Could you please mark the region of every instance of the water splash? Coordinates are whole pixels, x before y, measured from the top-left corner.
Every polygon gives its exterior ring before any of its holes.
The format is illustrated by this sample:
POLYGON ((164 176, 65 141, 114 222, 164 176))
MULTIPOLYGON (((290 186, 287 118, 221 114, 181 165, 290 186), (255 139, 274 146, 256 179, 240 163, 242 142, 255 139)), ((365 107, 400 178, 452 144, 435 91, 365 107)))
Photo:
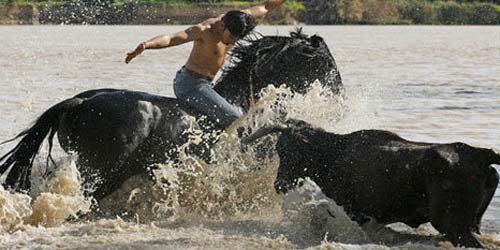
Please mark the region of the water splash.
MULTIPOLYGON (((315 83, 307 95, 293 95, 288 89, 269 87, 261 93, 261 101, 250 111, 248 116, 225 133, 202 133, 197 121, 189 117, 188 142, 176 149, 180 158, 153 167, 154 180, 146 176, 135 176, 123 184, 122 188, 100 203, 100 209, 125 218, 104 219, 74 223, 65 219, 81 211, 88 211, 91 202, 83 198, 80 178, 75 166, 75 157, 63 158, 50 179, 36 178, 32 186, 36 187, 30 195, 11 193, 0 188, 0 230, 4 237, 0 239, 0 245, 9 246, 80 247, 84 248, 105 246, 110 248, 123 246, 146 247, 156 244, 167 247, 180 248, 202 246, 212 249, 230 248, 236 246, 247 248, 287 249, 294 248, 327 249, 394 249, 389 247, 372 243, 371 237, 347 216, 341 207, 324 195, 314 183, 306 181, 304 185, 286 196, 278 195, 273 186, 279 161, 274 150, 275 136, 267 136, 252 146, 242 147, 239 142, 240 136, 244 136, 261 127, 278 123, 287 118, 301 119, 331 131, 348 131, 372 123, 370 109, 363 104, 363 99, 335 99, 326 95, 319 84, 315 83), (213 157, 210 163, 189 155, 189 148, 207 140, 218 140, 209 153, 213 157), (41 237, 45 238, 43 243, 35 241, 41 237)), ((498 234, 479 236, 481 241, 492 249, 499 248, 498 234)), ((438 249, 431 245, 407 244, 403 249, 438 249)), ((45 164, 36 164, 33 173, 35 177, 44 175, 45 164)), ((426 235, 428 230, 415 230, 416 234, 426 235)))
POLYGON ((56 164, 58 167, 47 181, 40 177, 41 169, 45 168, 45 164, 36 164, 32 173, 33 178, 32 185, 34 187, 30 196, 26 194, 10 192, 0 188, 0 224, 3 231, 10 231, 22 228, 21 226, 25 224, 30 225, 39 225, 51 227, 60 226, 70 216, 76 217, 78 212, 83 213, 88 212, 90 207, 90 201, 84 197, 81 187, 81 180, 73 157, 69 157, 61 160, 56 164))
POLYGON ((24 218, 30 215, 32 211, 30 205, 31 199, 32 198, 24 194, 14 193, 7 191, 0 185, 0 233, 8 232, 14 230, 16 226, 22 224, 24 218))
MULTIPOLYGON (((113 195, 108 204, 129 209, 128 214, 139 216, 142 221, 146 221, 163 219, 173 221, 200 218, 204 220, 251 219, 266 217, 274 221, 281 217, 281 209, 282 197, 276 194, 273 184, 276 176, 279 160, 274 150, 275 137, 270 136, 251 146, 241 146, 240 138, 259 128, 279 123, 290 117, 305 119, 311 111, 294 108, 305 103, 307 108, 325 110, 311 120, 320 123, 329 123, 342 117, 342 99, 327 95, 319 82, 315 82, 307 95, 294 94, 285 87, 276 88, 271 85, 260 93, 259 102, 252 107, 246 116, 238 121, 223 133, 204 133, 199 127, 199 122, 190 117, 185 118, 190 126, 186 131, 188 141, 176 149, 178 158, 156 166, 154 170, 155 182, 140 186, 125 184, 127 190, 118 195, 113 195), (189 153, 190 146, 201 144, 204 141, 214 141, 218 142, 209 149, 212 162, 205 162, 189 153), (117 205, 120 196, 129 198, 120 200, 126 205, 117 205)), ((142 182, 143 178, 133 178, 134 182, 142 182)))
POLYGON ((269 215, 269 211, 277 211, 280 198, 274 191, 273 185, 278 166, 277 157, 273 152, 274 146, 272 139, 265 140, 253 147, 242 147, 239 142, 241 134, 248 134, 253 130, 263 125, 275 122, 278 118, 274 111, 277 99, 284 90, 271 87, 263 94, 260 102, 250 111, 248 115, 231 128, 223 133, 204 133, 199 127, 199 123, 191 117, 187 117, 187 122, 191 125, 186 131, 188 141, 176 149, 178 157, 154 167, 153 171, 155 182, 147 181, 143 184, 144 178, 136 177, 126 183, 119 193, 107 198, 103 204, 129 208, 128 214, 139 215, 142 221, 161 220, 175 221, 196 218, 201 218, 211 220, 254 218, 258 216, 269 215), (204 141, 218 141, 210 150, 211 162, 205 162, 189 153, 190 146, 201 144, 204 141), (124 202, 125 206, 117 205, 117 200, 124 202), (268 152, 258 156, 263 149, 268 152), (128 199, 119 199, 120 196, 128 199), (130 182, 136 183, 131 186, 130 182))

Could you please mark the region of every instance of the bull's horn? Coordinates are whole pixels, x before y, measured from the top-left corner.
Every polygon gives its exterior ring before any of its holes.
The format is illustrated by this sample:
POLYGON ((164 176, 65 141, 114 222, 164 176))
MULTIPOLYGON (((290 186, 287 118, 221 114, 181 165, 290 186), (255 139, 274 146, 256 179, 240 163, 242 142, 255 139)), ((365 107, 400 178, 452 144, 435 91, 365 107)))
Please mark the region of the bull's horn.
POLYGON ((276 126, 265 127, 261 128, 254 133, 242 139, 241 142, 243 144, 247 144, 251 143, 259 138, 272 133, 281 132, 288 128, 287 127, 282 125, 274 125, 276 126))

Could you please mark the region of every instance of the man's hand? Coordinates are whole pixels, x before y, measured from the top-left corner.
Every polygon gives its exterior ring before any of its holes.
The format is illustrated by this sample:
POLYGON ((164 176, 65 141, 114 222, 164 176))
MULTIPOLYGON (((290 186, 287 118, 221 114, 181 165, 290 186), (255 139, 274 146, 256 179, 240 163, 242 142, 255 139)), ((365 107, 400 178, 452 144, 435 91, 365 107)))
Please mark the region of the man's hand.
POLYGON ((146 48, 146 44, 144 41, 137 46, 135 50, 127 53, 127 58, 126 56, 125 63, 127 64, 134 58, 138 55, 142 53, 146 48))
POLYGON ((270 12, 277 8, 285 2, 287 0, 266 0, 264 3, 253 7, 242 10, 244 12, 248 14, 249 14, 255 18, 261 18, 270 12))
POLYGON ((287 0, 267 0, 265 3, 265 8, 266 8, 268 12, 270 12, 277 8, 285 2, 287 0))

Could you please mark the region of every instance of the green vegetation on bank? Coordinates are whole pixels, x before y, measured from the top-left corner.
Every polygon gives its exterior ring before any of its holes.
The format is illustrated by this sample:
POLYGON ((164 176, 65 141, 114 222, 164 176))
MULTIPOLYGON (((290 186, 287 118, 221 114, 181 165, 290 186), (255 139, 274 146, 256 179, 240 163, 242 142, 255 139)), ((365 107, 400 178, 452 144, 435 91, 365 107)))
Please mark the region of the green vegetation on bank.
MULTIPOLYGON (((226 0, 222 1, 192 1, 186 0, 182 1, 172 0, 117 0, 112 3, 113 6, 120 6, 132 4, 142 5, 161 6, 186 7, 227 7, 244 8, 252 6, 260 3, 263 1, 230 1, 226 0)), ((297 0, 289 0, 285 3, 284 7, 289 10, 296 11, 304 11, 305 7, 301 1, 297 0)))
MULTIPOLYGON (((170 6, 175 7, 228 7, 243 8, 252 6, 260 3, 263 1, 250 0, 252 1, 231 1, 227 0, 219 1, 174 0, 97 0, 93 1, 77 0, 9 0, 5 1, 0 1, 0 7, 16 6, 20 7, 33 6, 40 7, 57 5, 78 4, 84 6, 100 6, 117 7, 127 5, 138 5, 161 6, 166 7, 170 6)), ((300 0, 288 0, 284 5, 285 8, 296 11, 304 11, 305 7, 300 0)))
POLYGON ((483 24, 487 25, 494 24, 500 24, 500 5, 488 2, 467 2, 459 3, 451 1, 440 1, 430 2, 414 0, 402 1, 393 0, 398 11, 400 19, 410 23, 421 24, 450 24, 454 25, 471 24, 483 24))
MULTIPOLYGON (((205 1, 187 1, 165 0, 117 0, 113 2, 113 6, 119 6, 131 4, 143 5, 160 6, 164 6, 187 7, 229 7, 227 6, 243 8, 252 6, 259 2, 249 1, 219 1, 215 2, 205 1)), ((291 3, 296 3, 296 1, 291 1, 291 3)))
POLYGON ((301 18, 307 23, 316 24, 452 24, 456 25, 473 24, 500 24, 500 1, 496 0, 492 1, 436 1, 414 0, 312 0, 303 2, 306 8, 301 18))
MULTIPOLYGON (((496 25, 500 24, 500 0, 411 0, 288 0, 279 15, 286 15, 288 19, 282 18, 269 19, 271 22, 278 23, 288 22, 292 19, 307 24, 431 24, 462 25, 469 24, 496 25)), ((43 11, 59 14, 59 19, 51 19, 43 23, 55 23, 59 22, 76 23, 99 23, 103 24, 140 23, 144 21, 149 24, 162 23, 166 15, 173 15, 168 10, 173 8, 178 12, 184 12, 172 16, 172 23, 186 23, 198 21, 198 19, 181 18, 176 21, 176 17, 189 16, 191 10, 198 9, 195 15, 200 15, 200 10, 206 9, 243 8, 263 2, 263 0, 232 1, 228 0, 212 0, 206 1, 192 0, 66 0, 1 0, 0 5, 0 11, 12 8, 36 8, 43 14, 39 15, 44 18, 43 11), (160 9, 162 11, 152 11, 148 17, 142 19, 132 18, 137 11, 145 8, 149 10, 160 9), (74 18, 70 19, 62 15, 68 14, 74 18), (84 15, 94 15, 91 19, 84 15)), ((5 14, 0 12, 0 17, 5 14)))

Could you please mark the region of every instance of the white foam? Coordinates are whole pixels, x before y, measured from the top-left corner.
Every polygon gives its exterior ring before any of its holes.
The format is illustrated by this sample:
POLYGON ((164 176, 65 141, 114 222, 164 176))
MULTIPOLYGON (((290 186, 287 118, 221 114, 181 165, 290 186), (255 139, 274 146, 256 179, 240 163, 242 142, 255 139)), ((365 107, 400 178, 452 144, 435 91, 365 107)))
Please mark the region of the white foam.
POLYGON ((34 187, 31 196, 24 194, 8 192, 1 188, 0 191, 0 221, 1 226, 4 231, 13 230, 24 224, 51 226, 60 226, 70 215, 75 217, 78 212, 86 212, 90 209, 90 204, 89 200, 85 199, 81 190, 81 183, 78 172, 75 165, 75 159, 71 157, 60 160, 56 164, 58 167, 48 181, 45 181, 36 174, 41 174, 40 168, 45 167, 45 164, 38 164, 34 166, 32 187, 34 187))
MULTIPOLYGON (((275 179, 279 160, 274 151, 275 137, 269 136, 262 138, 254 145, 242 149, 234 128, 226 134, 203 134, 191 117, 192 126, 185 132, 189 133, 189 141, 177 149, 180 154, 180 162, 171 161, 158 165, 154 172, 155 182, 144 176, 136 176, 127 181, 120 190, 108 197, 101 205, 102 209, 119 212, 127 211, 134 220, 111 219, 78 223, 66 222, 66 218, 72 216, 80 210, 86 211, 90 204, 82 195, 83 191, 74 158, 63 159, 57 164, 63 166, 54 172, 50 181, 35 178, 32 196, 10 193, 0 188, 0 219, 2 234, 0 245, 9 247, 72 248, 150 248, 154 245, 162 248, 183 249, 199 248, 214 249, 242 248, 249 249, 286 249, 299 248, 322 249, 389 249, 389 247, 372 243, 365 232, 345 214, 342 208, 323 194, 315 184, 307 181, 302 187, 284 196, 276 194, 273 184, 275 179), (221 140, 211 151, 215 163, 206 163, 185 153, 189 146, 211 138, 221 140), (266 152, 265 157, 256 157, 259 150, 266 152)), ((288 110, 288 117, 302 119, 315 125, 337 132, 349 132, 372 124, 370 109, 361 104, 356 106, 356 97, 347 100, 331 99, 322 94, 322 88, 316 82, 307 95, 291 95, 288 89, 270 87, 262 93, 263 101, 252 111, 243 124, 245 135, 258 128, 278 122, 275 110, 288 110)), ((407 243, 403 249, 437 249, 433 246, 407 243)), ((35 177, 44 174, 45 164, 38 164, 33 170, 35 177)), ((498 236, 488 236, 482 239, 498 247, 498 236)), ((426 234, 429 230, 415 230, 416 234, 426 234)))

